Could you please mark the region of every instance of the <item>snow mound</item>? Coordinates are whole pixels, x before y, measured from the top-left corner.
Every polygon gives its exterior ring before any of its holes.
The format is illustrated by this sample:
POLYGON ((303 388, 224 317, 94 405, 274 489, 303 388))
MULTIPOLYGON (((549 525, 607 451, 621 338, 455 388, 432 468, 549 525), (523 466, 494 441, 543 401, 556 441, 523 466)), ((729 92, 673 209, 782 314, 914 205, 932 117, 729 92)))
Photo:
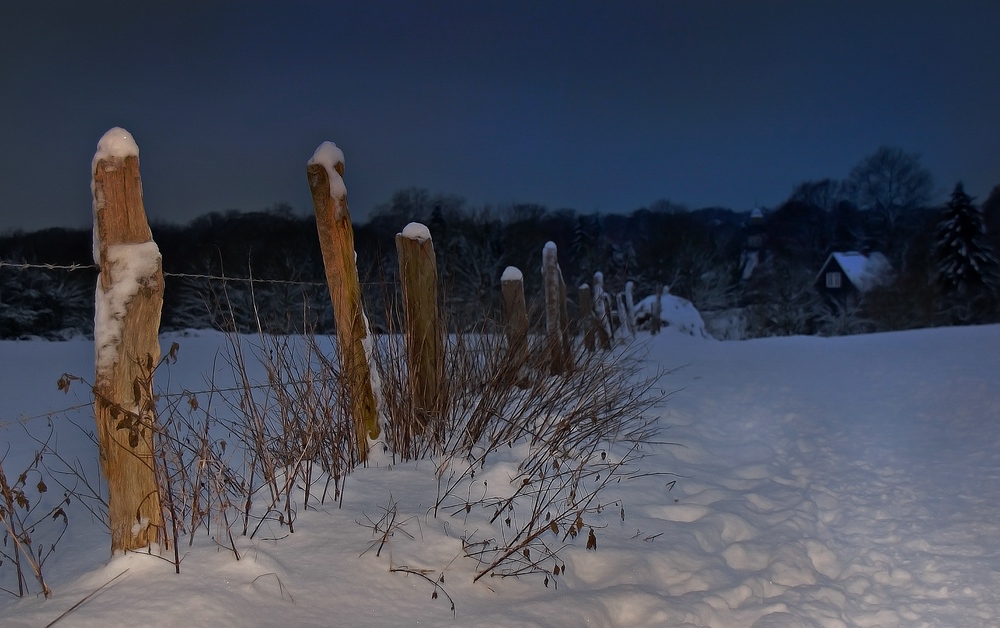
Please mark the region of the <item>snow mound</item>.
MULTIPOLYGON (((680 333, 701 338, 712 338, 705 328, 705 324, 700 314, 690 301, 665 292, 661 298, 661 328, 671 328, 680 333)), ((638 302, 635 306, 635 317, 638 328, 643 329, 649 328, 656 299, 656 295, 651 295, 638 302)))
POLYGON ((744 340, 747 336, 747 323, 743 308, 729 308, 721 310, 707 311, 702 314, 705 322, 706 330, 713 338, 720 340, 744 340))

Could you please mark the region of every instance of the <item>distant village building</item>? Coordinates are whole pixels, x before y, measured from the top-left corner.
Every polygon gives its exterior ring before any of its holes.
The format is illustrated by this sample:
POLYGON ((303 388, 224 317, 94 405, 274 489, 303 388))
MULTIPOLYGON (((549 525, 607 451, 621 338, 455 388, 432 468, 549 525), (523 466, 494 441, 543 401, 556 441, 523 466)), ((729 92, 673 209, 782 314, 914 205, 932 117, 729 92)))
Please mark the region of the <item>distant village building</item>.
POLYGON ((766 228, 762 211, 758 208, 753 208, 748 222, 744 228, 744 234, 745 242, 740 261, 741 279, 744 282, 748 281, 759 264, 763 262, 766 228))
POLYGON ((889 261, 882 253, 874 252, 866 255, 860 252, 850 251, 831 253, 821 268, 814 281, 816 290, 834 304, 842 306, 856 304, 863 295, 876 287, 888 284, 892 279, 892 270, 889 261))

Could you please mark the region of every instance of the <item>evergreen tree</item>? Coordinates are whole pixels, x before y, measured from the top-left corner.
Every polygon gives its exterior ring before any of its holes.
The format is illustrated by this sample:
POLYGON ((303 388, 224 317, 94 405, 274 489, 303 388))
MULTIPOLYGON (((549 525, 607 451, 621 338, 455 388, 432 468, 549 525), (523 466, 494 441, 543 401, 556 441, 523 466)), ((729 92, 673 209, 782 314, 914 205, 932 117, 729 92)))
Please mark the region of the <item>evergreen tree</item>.
POLYGON ((973 199, 965 192, 960 181, 956 186, 937 226, 934 248, 937 267, 937 282, 942 296, 942 308, 950 319, 962 322, 968 322, 985 314, 984 308, 990 307, 997 278, 997 261, 985 238, 985 225, 982 213, 973 203, 973 199))
POLYGON ((576 215, 576 222, 569 251, 569 259, 561 261, 561 265, 568 270, 574 266, 579 269, 580 277, 570 276, 566 280, 573 282, 578 280, 587 282, 594 272, 607 272, 608 268, 604 268, 605 261, 602 248, 603 233, 600 216, 596 214, 584 215, 576 215), (568 264, 571 260, 573 265, 568 264))

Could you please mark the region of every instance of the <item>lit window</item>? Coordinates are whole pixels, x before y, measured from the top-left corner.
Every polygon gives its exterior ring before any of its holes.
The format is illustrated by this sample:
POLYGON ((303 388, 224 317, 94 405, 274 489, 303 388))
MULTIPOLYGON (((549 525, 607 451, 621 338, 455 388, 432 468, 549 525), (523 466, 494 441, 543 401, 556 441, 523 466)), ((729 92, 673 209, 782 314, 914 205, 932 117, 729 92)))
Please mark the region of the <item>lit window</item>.
POLYGON ((826 287, 829 289, 836 289, 841 287, 841 273, 837 272, 827 272, 826 275, 826 287))

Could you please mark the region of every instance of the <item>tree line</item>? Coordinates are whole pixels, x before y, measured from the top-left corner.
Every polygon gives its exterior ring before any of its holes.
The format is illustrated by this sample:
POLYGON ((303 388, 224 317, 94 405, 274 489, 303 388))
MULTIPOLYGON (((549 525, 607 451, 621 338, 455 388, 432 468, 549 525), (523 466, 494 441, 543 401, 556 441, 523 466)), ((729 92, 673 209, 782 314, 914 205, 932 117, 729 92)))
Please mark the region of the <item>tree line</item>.
MULTIPOLYGON (((762 208, 755 227, 750 212, 718 207, 692 209, 664 200, 625 214, 602 214, 524 203, 498 207, 472 206, 460 197, 413 188, 398 191, 355 228, 355 243, 368 314, 376 328, 393 329, 398 269, 394 237, 410 221, 428 225, 435 243, 444 309, 452 328, 468 328, 501 318, 500 278, 507 265, 523 269, 528 296, 541 294, 541 250, 547 241, 555 242, 570 294, 600 270, 611 290, 633 280, 638 296, 654 293, 660 285, 692 301, 708 321, 736 312, 742 321, 742 337, 903 329, 944 324, 998 321, 995 251, 1000 250, 1000 185, 978 206, 957 183, 947 203, 933 205, 934 181, 917 156, 895 148, 881 148, 858 163, 845 178, 803 182, 776 208, 762 208), (894 280, 868 293, 850 307, 828 303, 812 286, 823 260, 833 251, 882 252, 892 265, 894 280), (749 248, 759 249, 755 267, 747 271, 749 248)), ((261 211, 210 213, 185 225, 151 224, 167 276, 161 329, 208 328, 243 331, 331 333, 334 329, 314 217, 299 215, 285 203, 261 211)), ((64 337, 92 333, 95 268, 71 271, 0 266, 0 338, 64 337)), ((91 231, 57 228, 0 235, 0 261, 27 264, 92 265, 91 231)))

